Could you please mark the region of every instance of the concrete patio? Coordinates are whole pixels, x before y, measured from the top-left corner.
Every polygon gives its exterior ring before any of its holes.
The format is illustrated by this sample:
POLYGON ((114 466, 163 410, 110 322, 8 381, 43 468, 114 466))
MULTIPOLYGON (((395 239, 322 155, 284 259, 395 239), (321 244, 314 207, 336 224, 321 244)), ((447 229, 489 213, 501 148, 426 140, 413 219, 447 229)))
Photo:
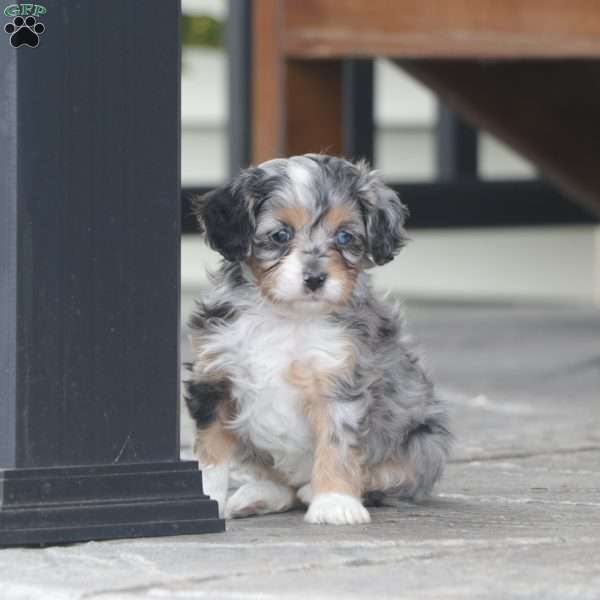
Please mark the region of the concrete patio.
MULTIPOLYGON (((155 598, 432 598, 600 598, 600 311, 587 307, 436 304, 415 301, 407 304, 410 329, 419 340, 442 393, 449 400, 457 443, 453 460, 435 498, 421 506, 408 504, 397 509, 372 509, 372 524, 355 528, 310 526, 303 523, 301 512, 229 522, 227 534, 93 543, 38 549, 0 549, 0 599, 39 599, 49 600, 155 598)), ((184 422, 183 453, 189 453, 189 424, 184 422)))

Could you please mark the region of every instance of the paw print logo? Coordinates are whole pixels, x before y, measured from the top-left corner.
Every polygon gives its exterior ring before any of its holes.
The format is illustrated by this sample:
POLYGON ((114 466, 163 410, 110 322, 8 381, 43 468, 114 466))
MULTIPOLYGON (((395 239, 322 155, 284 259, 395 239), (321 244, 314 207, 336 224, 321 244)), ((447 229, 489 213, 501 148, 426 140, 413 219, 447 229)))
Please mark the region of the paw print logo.
POLYGON ((29 16, 24 19, 20 16, 16 16, 11 23, 5 25, 5 32, 11 35, 10 40, 11 45, 15 48, 24 45, 34 48, 38 46, 39 42, 39 37, 45 30, 44 24, 38 22, 34 16, 29 16))

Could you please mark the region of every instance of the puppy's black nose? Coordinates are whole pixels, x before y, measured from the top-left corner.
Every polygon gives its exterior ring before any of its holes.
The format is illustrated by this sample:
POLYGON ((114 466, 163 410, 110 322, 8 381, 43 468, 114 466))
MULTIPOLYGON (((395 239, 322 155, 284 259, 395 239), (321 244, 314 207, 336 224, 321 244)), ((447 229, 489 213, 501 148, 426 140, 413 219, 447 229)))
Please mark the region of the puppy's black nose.
POLYGON ((321 273, 309 272, 304 272, 304 282, 307 288, 312 291, 316 291, 318 289, 323 286, 327 278, 327 274, 322 272, 321 273))

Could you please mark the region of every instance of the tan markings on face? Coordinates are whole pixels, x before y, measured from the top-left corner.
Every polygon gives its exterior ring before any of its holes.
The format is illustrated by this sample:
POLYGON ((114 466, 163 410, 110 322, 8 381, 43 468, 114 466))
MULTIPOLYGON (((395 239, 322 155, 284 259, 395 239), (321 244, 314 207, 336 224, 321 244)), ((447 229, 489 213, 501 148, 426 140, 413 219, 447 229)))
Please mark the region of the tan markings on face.
POLYGON ((334 432, 327 404, 327 391, 331 389, 333 378, 331 373, 319 369, 310 361, 293 361, 287 373, 287 380, 302 391, 304 402, 304 408, 315 438, 315 455, 311 483, 314 495, 330 492, 345 494, 360 498, 362 494, 362 467, 359 454, 355 449, 342 445, 339 440, 335 440, 334 432))
POLYGON ((294 229, 296 231, 300 230, 310 222, 310 214, 306 209, 300 206, 293 206, 289 207, 278 209, 273 212, 273 216, 280 221, 294 229))
POLYGON ((326 214, 323 220, 327 227, 333 232, 337 231, 339 227, 345 223, 352 222, 354 215, 353 211, 349 207, 341 206, 337 206, 330 209, 326 214))
POLYGON ((250 269, 256 280, 259 289, 262 295, 274 303, 278 303, 279 299, 274 295, 273 291, 277 282, 277 267, 273 268, 274 269, 263 268, 253 255, 246 261, 250 269))
POLYGON ((278 303, 278 299, 273 295, 273 289, 276 284, 277 267, 271 270, 263 268, 253 255, 246 261, 255 278, 261 294, 274 303, 278 303))
POLYGON ((259 285, 264 275, 264 272, 256 258, 252 256, 247 259, 246 263, 259 285))
POLYGON ((216 420, 206 428, 198 431, 194 448, 194 452, 199 461, 204 465, 217 465, 229 459, 233 454, 238 443, 238 440, 234 433, 226 428, 226 424, 230 421, 233 415, 233 408, 229 398, 224 398, 220 403, 218 408, 216 420))
MULTIPOLYGON (((334 250, 329 253, 329 274, 331 278, 339 281, 342 286, 342 292, 337 303, 344 304, 349 300, 358 273, 356 269, 349 268, 342 257, 339 252, 334 250)), ((324 222, 327 227, 332 233, 337 231, 340 227, 347 223, 352 222, 355 216, 351 208, 346 206, 337 206, 330 209, 324 218, 324 222)))
POLYGON ((346 303, 350 298, 358 273, 356 269, 351 268, 345 263, 343 258, 338 251, 334 250, 330 252, 329 267, 328 269, 330 278, 339 282, 342 287, 341 293, 337 303, 341 305, 346 303))

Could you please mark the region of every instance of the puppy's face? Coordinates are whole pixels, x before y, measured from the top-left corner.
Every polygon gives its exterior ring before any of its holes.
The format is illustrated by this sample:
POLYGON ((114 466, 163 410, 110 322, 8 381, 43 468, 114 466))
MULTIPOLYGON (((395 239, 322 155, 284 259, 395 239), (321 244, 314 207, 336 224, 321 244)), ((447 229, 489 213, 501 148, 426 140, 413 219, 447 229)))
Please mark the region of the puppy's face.
POLYGON ((405 241, 403 225, 407 211, 394 192, 385 186, 377 174, 369 170, 364 163, 353 164, 345 160, 322 155, 306 155, 282 159, 276 159, 246 170, 232 184, 208 194, 200 200, 197 210, 209 243, 228 260, 244 262, 264 297, 274 303, 290 305, 295 309, 320 310, 342 305, 350 299, 358 273, 367 266, 389 262, 405 241))
MULTIPOLYGON (((362 266, 367 247, 366 231, 359 204, 344 190, 338 188, 324 177, 318 165, 304 164, 295 161, 288 164, 281 187, 268 196, 256 214, 251 254, 248 262, 263 294, 273 302, 299 304, 317 309, 322 305, 333 305, 345 303, 351 294, 356 277, 362 266)), ((267 172, 276 165, 266 165, 267 172)))

